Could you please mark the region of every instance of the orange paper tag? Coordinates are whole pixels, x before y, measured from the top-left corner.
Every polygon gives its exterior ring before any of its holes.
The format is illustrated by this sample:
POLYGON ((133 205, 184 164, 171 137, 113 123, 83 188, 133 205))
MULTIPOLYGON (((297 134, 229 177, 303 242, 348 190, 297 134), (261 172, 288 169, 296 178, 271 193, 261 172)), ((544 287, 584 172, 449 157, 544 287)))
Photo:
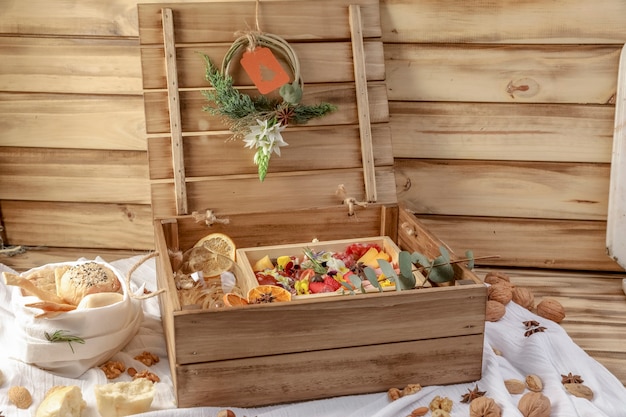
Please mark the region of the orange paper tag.
POLYGON ((266 94, 276 89, 289 82, 289 76, 268 47, 257 47, 251 51, 245 51, 240 62, 242 66, 261 94, 266 94))

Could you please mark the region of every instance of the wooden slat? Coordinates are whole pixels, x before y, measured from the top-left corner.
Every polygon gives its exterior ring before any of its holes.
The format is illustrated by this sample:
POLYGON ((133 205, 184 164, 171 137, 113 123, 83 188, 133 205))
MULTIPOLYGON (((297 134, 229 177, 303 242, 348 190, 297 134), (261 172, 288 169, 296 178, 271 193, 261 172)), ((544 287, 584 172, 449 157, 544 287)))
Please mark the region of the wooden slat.
POLYGON ((499 258, 479 261, 481 265, 509 266, 552 269, 609 271, 622 271, 622 268, 607 256, 604 246, 606 223, 601 221, 577 221, 534 219, 494 218, 455 216, 430 216, 418 213, 418 218, 425 224, 427 228, 448 245, 457 253, 463 253, 468 249, 473 251, 475 256, 487 256, 498 255, 499 258))
POLYGON ((381 0, 381 21, 384 42, 431 43, 505 43, 606 44, 622 44, 626 42, 626 29, 623 24, 623 18, 626 14, 626 4, 620 0, 603 0, 601 7, 585 0, 561 0, 546 2, 519 2, 512 0, 493 2, 460 2, 453 0, 381 0))
MULTIPOLYGON (((267 195, 278 196, 290 201, 280 206, 295 209, 310 207, 331 207, 342 203, 335 193, 338 186, 343 183, 349 194, 359 201, 364 201, 364 188, 362 170, 311 171, 283 174, 274 174, 270 172, 263 183, 259 183, 258 178, 253 175, 242 177, 215 177, 189 182, 187 186, 190 212, 210 209, 220 212, 246 212, 272 211, 277 209, 275 197, 269 199, 267 195)), ((174 216, 173 185, 169 183, 152 183, 152 205, 156 218, 174 216)), ((380 203, 396 203, 393 171, 390 167, 377 168, 376 178, 380 203)))
MULTIPOLYGON (((307 92, 303 100, 304 104, 312 104, 324 101, 338 106, 336 111, 318 119, 311 119, 306 126, 318 126, 348 124, 356 124, 358 120, 357 115, 354 84, 317 84, 305 86, 307 92)), ((180 91, 183 132, 195 132, 221 130, 228 130, 227 126, 221 118, 203 111, 202 108, 209 104, 199 91, 180 91)), ((167 112, 167 95, 163 92, 146 92, 144 96, 147 134, 156 134, 169 132, 169 116, 167 112)), ((371 123, 380 123, 389 120, 389 112, 384 83, 370 83, 369 88, 371 123)))
POLYGON ((393 143, 393 155, 397 158, 504 160, 533 161, 609 163, 611 159, 612 133, 615 108, 611 106, 592 105, 527 104, 467 103, 419 102, 390 102, 390 121, 393 143))
POLYGON ((551 46, 538 46, 448 45, 388 44, 384 45, 389 100, 527 103, 582 103, 607 104, 614 100, 616 85, 615 69, 618 63, 620 48, 616 46, 569 46, 565 45, 551 46))
MULTIPOLYGON (((379 9, 379 0, 319 0, 315 2, 303 2, 294 7, 294 1, 261 1, 258 18, 261 31, 279 35, 288 41, 330 39, 347 40, 351 37, 347 26, 348 18, 348 4, 358 4, 363 8, 364 37, 381 37, 379 9)), ((241 30, 248 30, 256 26, 255 1, 238 2, 215 2, 215 7, 208 7, 191 4, 170 3, 138 4, 138 16, 140 31, 140 42, 144 45, 162 43, 160 8, 171 8, 177 16, 176 21, 176 40, 182 43, 197 42, 232 42, 234 32, 241 30)))
POLYGON ((0 140, 0 146, 52 148, 79 148, 84 149, 145 151, 147 147, 144 136, 145 128, 145 120, 142 109, 142 96, 104 95, 36 94, 32 93, 0 93, 0 125, 2 129, 0 140))
POLYGON ((0 203, 8 238, 10 244, 75 248, 104 248, 148 250, 154 247, 152 224, 152 213, 149 205, 100 203, 94 204, 77 202, 75 203, 37 202, 1 200, 0 203))
MULTIPOLYGON (((325 82, 348 82, 354 80, 353 63, 351 57, 351 47, 349 42, 320 42, 310 43, 295 42, 290 43, 301 62, 306 62, 306 65, 301 67, 301 76, 305 84, 305 92, 307 84, 325 82)), ((209 85, 205 78, 205 65, 204 60, 200 54, 206 54, 218 68, 230 44, 186 45, 178 43, 176 49, 177 54, 179 87, 184 88, 208 88, 209 85)), ((164 50, 159 47, 141 49, 142 66, 152 69, 144 75, 143 81, 145 89, 166 89, 165 73, 163 68, 164 50)), ((379 40, 364 42, 365 52, 368 58, 366 62, 366 72, 368 80, 383 80, 385 76, 385 66, 383 56, 383 44, 379 40)), ((229 72, 234 80, 234 84, 240 86, 253 84, 240 65, 233 65, 229 72)))
MULTIPOLYGON (((283 137, 289 145, 281 150, 281 157, 273 156, 269 172, 281 172, 305 170, 329 170, 362 167, 358 127, 351 125, 323 128, 288 128, 283 133, 283 137), (339 142, 335 139, 338 135, 343 139, 339 142)), ((188 136, 184 138, 183 147, 185 151, 186 177, 220 176, 227 170, 229 174, 253 174, 258 171, 251 162, 255 152, 244 148, 243 142, 230 140, 231 134, 188 136), (211 155, 212 162, 207 162, 207 155, 211 155)), ((150 160, 150 179, 173 178, 171 159, 170 140, 166 137, 155 137, 148 140, 150 160)), ((379 166, 393 166, 390 129, 387 124, 373 125, 374 165, 379 166)))
POLYGON ((0 147, 0 195, 7 200, 57 201, 150 204, 145 152, 136 151, 65 150, 61 149, 0 147))
POLYGON ((395 159, 395 168, 398 199, 407 203, 414 210, 421 214, 442 214, 449 215, 538 218, 553 219, 606 220, 607 206, 607 193, 610 167, 606 164, 530 162, 467 161, 395 159))
POLYGON ((96 94, 129 94, 140 95, 142 90, 141 73, 138 44, 135 40, 111 39, 75 39, 0 37, 0 57, 2 61, 0 68, 0 91, 13 92, 96 94))
POLYGON ((626 230, 626 46, 622 50, 619 69, 618 88, 617 95, 611 168, 607 226, 607 246, 608 252, 622 267, 626 268, 626 239, 624 231, 626 230))

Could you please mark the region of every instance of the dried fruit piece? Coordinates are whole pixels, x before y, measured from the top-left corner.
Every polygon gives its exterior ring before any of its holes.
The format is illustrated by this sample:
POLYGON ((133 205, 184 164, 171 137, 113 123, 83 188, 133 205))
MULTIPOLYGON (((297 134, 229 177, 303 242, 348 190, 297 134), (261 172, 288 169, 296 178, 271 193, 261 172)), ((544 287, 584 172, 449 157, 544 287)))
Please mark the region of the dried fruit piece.
POLYGON ((505 386, 510 394, 520 394, 524 392, 526 388, 526 384, 522 381, 517 379, 509 379, 504 381, 505 386))
POLYGON ((550 417, 551 409, 551 404, 549 398, 538 392, 530 392, 523 395, 518 404, 518 408, 524 417, 550 417))
POLYGON ((10 402, 14 404, 17 408, 24 409, 29 408, 32 403, 32 397, 30 393, 26 387, 22 386, 12 386, 8 391, 8 398, 10 402))
POLYGON ((537 306, 536 311, 538 315, 545 318, 553 321, 559 324, 565 317, 565 312, 564 308, 561 303, 554 299, 548 298, 544 298, 537 306))
POLYGON ((486 321, 495 322, 501 319, 506 313, 506 309, 504 305, 496 301, 488 300, 486 304, 486 312, 485 319, 486 321))
POLYGON ((229 307, 244 306, 249 304, 247 299, 235 293, 226 293, 223 297, 224 306, 229 307))
POLYGON ((532 374, 527 376, 526 376, 525 380, 526 386, 530 391, 537 392, 541 392, 543 389, 543 383, 540 377, 536 375, 532 374))
POLYGON ((276 286, 272 285, 260 285, 250 289, 247 295, 248 302, 252 304, 259 304, 276 302, 289 301, 291 300, 291 293, 287 290, 281 287, 276 286))
POLYGON ((501 407, 491 398, 485 397, 480 397, 470 402, 470 417, 501 417, 502 413, 501 407))
POLYGON ((567 391, 571 394, 577 397, 584 398, 590 401, 593 399, 594 394, 592 390, 587 386, 580 383, 565 383, 564 386, 567 391))

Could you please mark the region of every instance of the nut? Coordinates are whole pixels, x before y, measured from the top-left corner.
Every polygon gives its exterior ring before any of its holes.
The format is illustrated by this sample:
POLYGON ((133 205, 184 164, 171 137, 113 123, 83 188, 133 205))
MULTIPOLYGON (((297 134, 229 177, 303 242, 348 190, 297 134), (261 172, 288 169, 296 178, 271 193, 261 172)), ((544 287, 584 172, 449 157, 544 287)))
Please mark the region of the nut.
POLYGON ((506 309, 504 305, 499 302, 491 300, 488 300, 486 304, 486 314, 485 319, 486 321, 495 322, 501 319, 506 313, 506 309))
POLYGON ((518 404, 518 408, 524 417, 550 417, 551 409, 551 404, 549 398, 538 392, 530 392, 523 395, 518 404))
POLYGON ((563 384, 566 390, 571 394, 577 397, 584 398, 590 401, 593 399, 594 394, 592 390, 587 386, 582 384, 576 383, 567 383, 563 384))
POLYGON ((414 394, 418 392, 422 389, 421 385, 417 384, 409 384, 401 391, 401 396, 404 396, 414 394))
POLYGON ((236 417, 236 415, 232 410, 228 409, 223 409, 218 412, 217 417, 236 417))
POLYGON ((561 303, 554 299, 548 298, 544 298, 537 306, 536 311, 538 315, 542 317, 553 321, 559 324, 565 317, 565 312, 564 308, 561 303))
POLYGON ((415 409, 411 412, 410 417, 419 417, 423 416, 427 414, 429 410, 428 407, 420 407, 415 409))
POLYGON ((120 376, 126 369, 124 363, 117 361, 109 361, 100 366, 100 368, 105 374, 108 379, 114 379, 120 376))
POLYGON ((537 392, 541 392, 543 389, 543 383, 540 377, 536 375, 531 374, 531 375, 526 376, 525 380, 526 386, 530 391, 537 392))
POLYGON ((484 281, 485 282, 493 285, 499 283, 507 283, 511 285, 512 286, 510 282, 510 277, 505 273, 498 271, 491 271, 486 274, 484 281))
POLYGON ((449 413, 451 410, 453 405, 453 401, 447 397, 436 396, 430 401, 429 407, 434 417, 434 412, 437 410, 441 410, 445 411, 449 413))
POLYGON ((10 402, 14 404, 17 408, 24 409, 29 408, 33 401, 30 393, 26 387, 20 386, 12 386, 8 391, 8 398, 10 402))
POLYGON ((502 411, 499 405, 491 398, 486 397, 482 396, 475 399, 470 403, 470 417, 501 417, 502 411))
POLYGON ((160 358, 156 355, 150 352, 146 351, 144 351, 139 355, 135 356, 134 359, 139 361, 143 363, 143 364, 147 366, 151 366, 154 364, 159 362, 160 358))
POLYGON ((140 378, 145 378, 154 383, 159 382, 160 382, 160 378, 155 374, 147 370, 144 370, 140 372, 138 372, 133 368, 129 368, 129 376, 131 373, 131 369, 134 371, 132 377, 133 380, 140 378))
POLYGON ((488 289, 488 299, 499 302, 504 305, 508 304, 512 299, 513 293, 512 288, 506 285, 502 284, 493 284, 488 289))
POLYGON ((531 291, 526 288, 515 287, 513 290, 512 301, 525 308, 529 310, 532 310, 534 306, 534 295, 531 291))
POLYGON ((402 392, 400 389, 396 388, 390 388, 388 391, 388 396, 389 400, 394 401, 402 397, 402 392))
POLYGON ((514 395, 516 394, 520 394, 524 392, 526 388, 526 384, 522 381, 517 379, 509 379, 504 381, 504 383, 509 393, 514 395))
POLYGON ((442 409, 435 409, 437 410, 433 410, 431 414, 432 417, 450 417, 450 416, 449 412, 442 409))

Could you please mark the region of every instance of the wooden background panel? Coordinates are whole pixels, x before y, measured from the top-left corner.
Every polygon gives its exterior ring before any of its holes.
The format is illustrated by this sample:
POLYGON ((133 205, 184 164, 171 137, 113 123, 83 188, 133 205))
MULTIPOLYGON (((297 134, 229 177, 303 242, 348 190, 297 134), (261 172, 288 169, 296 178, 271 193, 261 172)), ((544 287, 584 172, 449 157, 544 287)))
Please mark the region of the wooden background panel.
POLYGON ((401 159, 395 161, 398 200, 407 202, 410 208, 419 213, 476 216, 544 218, 557 219, 606 220, 609 177, 609 166, 605 164, 586 164, 514 162, 482 161, 464 161, 401 159))
POLYGON ((466 159, 610 163, 613 138, 611 134, 615 112, 614 106, 598 105, 526 104, 475 103, 455 102, 390 102, 390 124, 392 131, 394 157, 403 158, 466 159))
MULTIPOLYGON (((360 140, 358 126, 341 126, 325 128, 311 128, 303 127, 289 128, 283 132, 283 137, 289 146, 281 148, 281 156, 273 155, 270 166, 270 172, 280 172, 304 170, 329 170, 362 167, 360 140), (337 142, 336 137, 342 137, 343 141, 337 142)), ((245 149, 242 141, 230 140, 231 134, 215 134, 217 135, 186 136, 183 141, 185 177, 217 176, 224 173, 226 166, 230 174, 253 174, 258 171, 251 162, 254 154, 253 150, 245 149)), ((150 179, 174 178, 171 149, 171 140, 167 137, 155 137, 149 139, 150 171, 150 179)), ((388 124, 372 125, 372 136, 374 151, 374 166, 393 165, 390 131, 388 124)))
MULTIPOLYGON (((260 184, 257 175, 204 178, 187 182, 187 189, 189 212, 196 211, 203 212, 208 209, 222 213, 260 212, 286 208, 286 203, 277 202, 275 195, 289 201, 289 207, 295 210, 314 207, 330 207, 339 205, 343 202, 336 194, 338 186, 343 184, 349 196, 359 201, 364 201, 364 183, 362 170, 308 171, 272 174, 271 170, 264 182, 260 184)), ((168 182, 152 182, 152 204, 155 217, 160 218, 176 216, 173 184, 168 182)), ((383 167, 376 170, 376 184, 379 203, 396 203, 393 168, 383 167)))
POLYGON ((544 43, 595 44, 622 44, 626 42, 626 28, 623 23, 623 19, 626 14, 626 4, 621 0, 605 0, 600 4, 582 0, 530 1, 505 0, 478 2, 461 2, 454 0, 381 0, 381 25, 383 29, 383 38, 385 42, 426 43, 503 43, 540 44, 544 43))
POLYGON ((57 202, 21 201, 1 200, 0 205, 8 241, 30 246, 44 246, 66 248, 109 248, 132 250, 148 250, 154 247, 152 231, 152 212, 149 204, 73 203, 57 202))
MULTIPOLYGON (((354 81, 354 70, 351 46, 350 42, 326 42, 304 43, 294 42, 290 43, 298 57, 299 61, 307 64, 300 67, 302 79, 306 85, 310 83, 331 82, 347 82, 354 81)), ((180 88, 208 88, 209 85, 205 78, 206 65, 202 54, 206 54, 217 68, 221 68, 223 58, 230 46, 232 41, 227 44, 193 45, 177 45, 176 51, 178 71, 178 84, 180 88)), ((141 59, 143 67, 152 69, 146 72, 143 82, 144 89, 166 89, 167 85, 164 62, 165 53, 163 47, 141 48, 141 59)), ((379 41, 365 41, 364 46, 367 61, 365 65, 367 80, 383 80, 385 76, 385 65, 383 57, 383 44, 379 41)), ((229 73, 237 86, 245 85, 249 86, 253 83, 238 63, 240 59, 241 52, 232 57, 229 73)))
POLYGON ((550 45, 466 45, 385 44, 385 56, 389 101, 435 101, 551 103, 588 103, 605 104, 613 102, 616 89, 617 69, 621 47, 597 45, 582 46, 550 45))
POLYGON ((623 271, 617 263, 607 256, 604 244, 606 223, 601 221, 575 221, 540 219, 471 217, 463 216, 434 216, 417 213, 417 217, 430 230, 457 253, 461 254, 468 250, 472 250, 475 256, 489 256, 496 255, 500 258, 481 260, 478 264, 502 267, 508 266, 549 269, 590 270, 601 271, 623 271))
MULTIPOLYGON (((343 40, 350 39, 348 6, 352 4, 360 4, 363 33, 364 38, 381 37, 379 0, 319 0, 315 2, 303 2, 295 7, 293 1, 278 0, 261 2, 258 11, 259 30, 278 35, 289 41, 330 39, 343 40)), ((138 5, 138 16, 140 31, 140 42, 144 45, 164 43, 161 18, 161 8, 171 8, 173 12, 175 32, 174 37, 177 43, 233 42, 233 27, 243 31, 256 29, 256 1, 242 2, 221 2, 214 7, 204 7, 193 4, 172 3, 144 4, 138 5)))
POLYGON ((34 92, 96 94, 141 94, 142 88, 139 50, 136 41, 119 39, 77 39, 0 37, 0 54, 3 63, 0 67, 0 91, 11 92, 34 92))
POLYGON ((2 131, 0 138, 0 146, 48 148, 47 147, 72 149, 70 148, 112 150, 146 150, 145 131, 145 121, 142 109, 143 103, 141 96, 108 95, 41 94, 27 93, 0 93, 0 124, 2 131))
MULTIPOLYGON (((307 123, 307 126, 315 126, 349 124, 358 124, 355 84, 346 83, 344 84, 318 84, 306 86, 306 93, 303 104, 313 104, 321 102, 327 102, 336 106, 337 110, 319 119, 313 119, 307 123)), ((228 129, 221 117, 212 115, 202 109, 210 104, 199 90, 180 92, 181 123, 183 132, 196 132, 222 130, 228 129)), ((148 134, 156 134, 169 132, 169 115, 167 103, 167 94, 163 92, 146 92, 144 96, 145 101, 146 127, 148 134)), ((368 88, 371 120, 375 124, 389 120, 386 90, 384 84, 371 83, 368 88)))

